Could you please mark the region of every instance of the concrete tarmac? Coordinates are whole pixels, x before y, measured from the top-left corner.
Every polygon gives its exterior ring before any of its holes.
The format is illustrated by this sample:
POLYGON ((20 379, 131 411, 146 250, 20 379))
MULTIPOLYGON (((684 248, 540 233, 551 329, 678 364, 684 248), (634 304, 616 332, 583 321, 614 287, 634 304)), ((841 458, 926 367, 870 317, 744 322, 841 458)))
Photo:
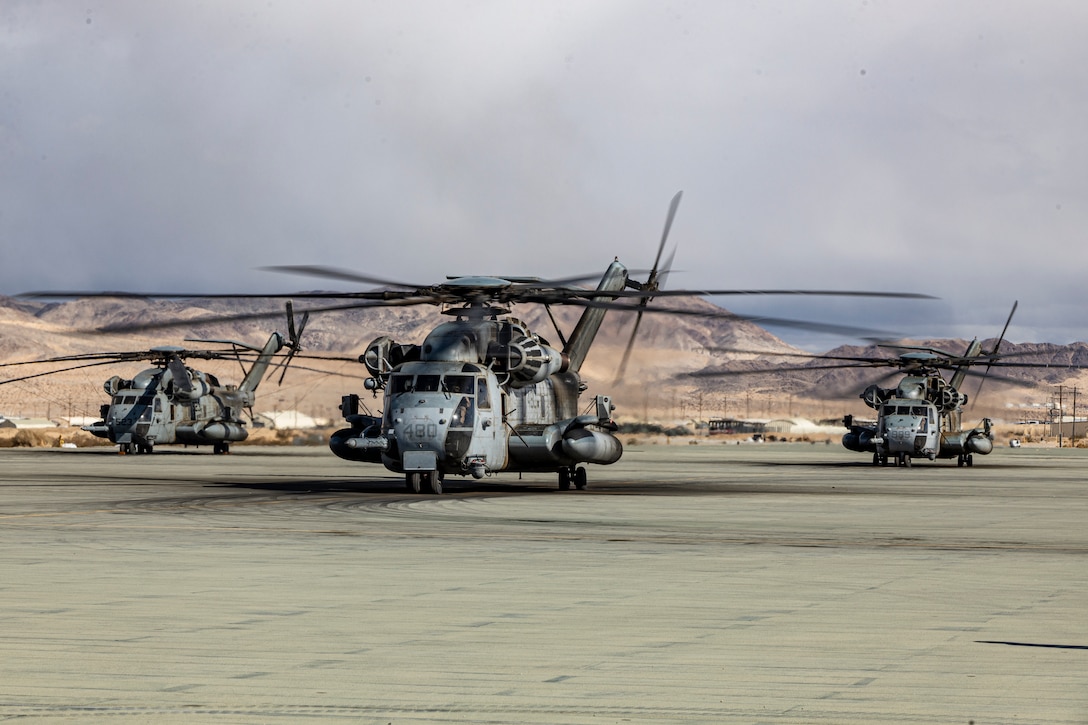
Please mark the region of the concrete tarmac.
POLYGON ((322 448, 235 448, 231 456, 163 448, 152 455, 120 457, 111 450, 0 449, 0 720, 190 723, 345 722, 362 723, 794 723, 1087 724, 1088 701, 1088 451, 1003 448, 963 469, 948 461, 878 469, 836 445, 774 444, 739 446, 705 442, 700 445, 630 447, 617 465, 591 468, 589 490, 558 492, 552 476, 507 474, 481 481, 448 479, 444 496, 408 494, 400 477, 373 467, 341 461, 322 448))

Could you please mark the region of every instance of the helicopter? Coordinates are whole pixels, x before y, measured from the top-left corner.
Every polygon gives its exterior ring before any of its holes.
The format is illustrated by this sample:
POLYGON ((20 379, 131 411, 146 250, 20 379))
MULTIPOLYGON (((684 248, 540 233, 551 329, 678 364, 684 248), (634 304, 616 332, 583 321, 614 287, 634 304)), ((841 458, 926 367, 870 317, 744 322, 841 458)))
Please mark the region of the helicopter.
POLYGON ((287 366, 300 348, 298 341, 307 319, 305 315, 296 333, 292 311, 288 304, 289 339, 274 331, 262 348, 231 340, 206 340, 201 342, 231 344, 234 350, 190 350, 177 346, 156 346, 147 351, 94 353, 58 357, 21 363, 9 363, 4 366, 74 362, 79 364, 61 369, 0 381, 5 384, 80 368, 131 361, 149 360, 154 366, 138 373, 129 380, 116 374, 104 382, 103 387, 111 402, 100 407, 101 420, 81 427, 85 431, 118 444, 120 454, 151 454, 157 444, 211 445, 215 454, 229 454, 230 443, 246 440, 249 432, 241 415, 244 408, 252 413, 256 390, 277 353, 288 346, 287 359, 282 362, 281 383, 287 366), (243 355, 254 359, 239 385, 222 384, 215 375, 185 366, 186 359, 242 359, 243 355))
POLYGON ((844 415, 843 424, 848 430, 841 440, 847 450, 872 454, 873 465, 911 466, 913 458, 956 459, 958 466, 974 466, 974 455, 987 455, 993 451, 993 420, 984 417, 975 427, 963 427, 963 407, 968 404, 969 396, 961 391, 967 376, 980 377, 976 399, 986 378, 994 378, 1015 384, 1024 384, 1021 380, 991 375, 992 368, 1049 368, 1050 364, 1007 361, 999 350, 1019 303, 1014 303, 1003 330, 991 349, 986 350, 976 337, 960 355, 931 347, 883 344, 877 346, 900 351, 896 357, 879 357, 778 353, 782 356, 832 362, 822 365, 755 369, 731 372, 710 371, 691 373, 695 377, 775 372, 888 367, 895 368, 891 374, 904 374, 895 387, 885 388, 876 383, 868 385, 858 397, 878 413, 875 423, 858 423, 852 415, 844 415), (986 371, 976 374, 971 367, 985 364, 986 371), (941 371, 952 373, 946 380, 941 371))
MULTIPOLYGON (((838 295, 904 298, 930 298, 914 293, 801 290, 662 290, 675 252, 662 265, 662 255, 681 197, 679 192, 671 200, 655 261, 642 283, 616 258, 609 264, 594 289, 577 286, 597 276, 554 280, 517 276, 451 276, 438 285, 408 284, 330 267, 303 265, 269 267, 265 270, 382 286, 377 291, 293 293, 291 298, 340 299, 342 303, 307 308, 307 313, 437 304, 451 320, 438 324, 421 343, 400 343, 384 335, 372 340, 358 358, 369 374, 362 385, 375 396, 384 396, 380 413, 372 414, 357 393, 342 396, 340 410, 348 426, 330 435, 329 446, 334 454, 346 460, 380 465, 403 476, 407 491, 442 494, 446 476, 472 477, 477 480, 503 472, 555 472, 560 490, 587 488, 587 464, 608 465, 620 460, 622 453, 611 395, 597 394, 583 403, 581 396, 589 389, 579 373, 608 311, 635 313, 635 323, 618 371, 621 377, 644 314, 688 315, 754 321, 821 330, 858 332, 858 328, 650 305, 655 298, 739 294, 838 295), (544 305, 560 343, 556 346, 511 313, 514 304, 544 305), (572 332, 564 335, 550 309, 559 305, 583 308, 572 332)), ((181 294, 50 292, 25 296, 86 296, 193 297, 181 294)), ((175 324, 262 319, 266 312, 185 320, 175 324)), ((100 328, 114 332, 164 327, 156 324, 100 328)), ((218 298, 276 298, 282 295, 222 295, 200 295, 218 298)))

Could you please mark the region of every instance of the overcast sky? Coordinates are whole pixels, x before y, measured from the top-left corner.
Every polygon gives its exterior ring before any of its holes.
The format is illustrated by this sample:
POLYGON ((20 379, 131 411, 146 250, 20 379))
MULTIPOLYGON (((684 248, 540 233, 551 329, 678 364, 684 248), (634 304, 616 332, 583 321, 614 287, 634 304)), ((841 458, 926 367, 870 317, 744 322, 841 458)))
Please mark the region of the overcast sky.
MULTIPOLYGON (((755 298, 716 299, 733 311, 881 327, 916 336, 995 336, 1017 298, 1013 342, 1088 340, 1088 43, 1088 3, 1044 0, 696 2, 587 1, 305 2, 22 2, 0 3, 0 295, 40 289, 225 292, 282 291, 349 286, 254 271, 261 264, 324 264, 424 284, 454 273, 566 276, 602 271, 615 255, 635 269, 651 265, 671 195, 685 191, 670 241, 679 246, 669 287, 897 289, 939 295, 941 302, 866 302, 755 298)), ((785 339, 822 348, 850 340, 819 341, 776 329, 785 339)))

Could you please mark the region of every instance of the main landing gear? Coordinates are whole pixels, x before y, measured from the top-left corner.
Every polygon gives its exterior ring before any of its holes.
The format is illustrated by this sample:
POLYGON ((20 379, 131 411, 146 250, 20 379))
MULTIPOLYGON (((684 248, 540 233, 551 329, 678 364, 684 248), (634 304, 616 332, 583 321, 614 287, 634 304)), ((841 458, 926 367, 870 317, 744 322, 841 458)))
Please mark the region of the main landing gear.
POLYGON ((572 482, 577 490, 584 490, 588 484, 588 480, 586 468, 569 467, 559 468, 558 475, 559 490, 570 490, 572 482))
MULTIPOLYGON (((896 467, 911 467, 912 463, 910 454, 906 453, 896 453, 892 459, 896 467)), ((873 465, 880 466, 888 465, 889 456, 885 454, 874 453, 873 458, 873 465)))
POLYGON ((119 445, 119 455, 140 454, 151 454, 153 451, 153 444, 149 443, 123 443, 119 445))
POLYGON ((412 493, 416 493, 429 492, 435 494, 443 494, 443 474, 438 471, 412 471, 405 474, 405 480, 406 490, 412 493))
POLYGON ((967 453, 969 454, 959 454, 957 461, 957 465, 960 467, 966 466, 971 467, 973 466, 973 454, 967 453))

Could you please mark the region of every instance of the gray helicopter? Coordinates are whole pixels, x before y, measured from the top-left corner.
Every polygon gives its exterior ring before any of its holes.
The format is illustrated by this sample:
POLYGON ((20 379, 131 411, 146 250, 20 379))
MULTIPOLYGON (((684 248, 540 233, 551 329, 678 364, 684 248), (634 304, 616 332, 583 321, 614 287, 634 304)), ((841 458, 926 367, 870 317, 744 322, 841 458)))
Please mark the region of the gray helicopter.
POLYGON ((285 346, 290 350, 282 363, 281 382, 290 360, 300 348, 297 341, 308 319, 304 316, 296 334, 292 310, 288 304, 289 339, 274 331, 262 348, 231 340, 205 340, 200 342, 230 344, 232 350, 191 350, 176 346, 157 346, 147 351, 80 354, 6 365, 34 365, 79 362, 72 366, 0 381, 4 384, 81 368, 141 360, 153 362, 154 367, 143 370, 128 380, 116 374, 104 382, 103 387, 111 401, 100 408, 101 420, 81 428, 86 431, 117 444, 121 454, 150 454, 159 444, 211 445, 215 454, 228 454, 231 442, 245 441, 249 434, 241 413, 248 410, 251 418, 256 389, 276 356, 285 346), (215 375, 185 366, 186 359, 236 359, 240 362, 247 358, 253 360, 240 385, 222 384, 215 375))
POLYGON ((882 388, 875 384, 868 386, 860 396, 864 402, 879 413, 875 425, 857 425, 851 415, 844 416, 844 426, 849 429, 842 439, 843 446, 852 451, 873 453, 873 465, 887 465, 890 459, 896 466, 910 466, 912 457, 941 458, 956 458, 959 466, 973 466, 974 454, 985 455, 993 451, 992 420, 983 417, 978 427, 962 428, 962 414, 969 397, 959 391, 970 365, 989 361, 982 354, 981 344, 975 339, 961 357, 935 350, 900 353, 896 362, 906 374, 894 388, 882 388), (947 381, 939 374, 942 369, 954 371, 947 381))
MULTIPOLYGON (((344 300, 336 305, 310 307, 306 313, 420 305, 441 305, 452 319, 437 326, 418 344, 402 344, 382 335, 369 344, 360 359, 370 374, 363 386, 384 401, 377 416, 367 411, 358 394, 344 395, 340 407, 348 426, 330 436, 330 449, 346 460, 377 464, 404 476, 408 491, 442 493, 446 476, 482 478, 503 472, 556 472, 560 490, 587 487, 587 464, 609 465, 620 459, 624 448, 617 437, 612 396, 601 393, 582 401, 587 386, 579 373, 608 311, 635 313, 635 321, 616 376, 622 378, 643 314, 685 315, 755 321, 811 329, 858 332, 857 328, 650 305, 655 298, 744 294, 837 295, 903 298, 929 298, 921 294, 806 290, 661 290, 673 255, 662 265, 662 255, 681 196, 679 192, 671 201, 655 261, 644 283, 633 280, 627 267, 615 259, 592 290, 576 285, 597 276, 550 280, 533 277, 491 276, 450 277, 445 283, 427 286, 403 283, 323 266, 278 266, 267 270, 382 286, 375 291, 294 293, 289 295, 201 295, 214 298, 279 297, 344 300), (511 315, 514 304, 540 304, 548 311, 560 344, 556 346, 511 315), (553 305, 583 308, 574 330, 565 335, 550 312, 553 305)), ((180 294, 49 292, 29 296, 119 296, 194 297, 180 294)), ((179 324, 263 319, 265 312, 185 320, 179 324)), ((103 328, 113 332, 163 327, 163 324, 103 328)))
MULTIPOLYGON (((877 346, 900 351, 896 357, 784 354, 779 356, 804 358, 827 363, 734 371, 707 371, 690 374, 695 377, 713 377, 725 375, 815 371, 854 368, 895 368, 890 375, 903 374, 895 387, 885 388, 875 383, 866 387, 859 397, 878 413, 875 423, 858 423, 852 415, 845 416, 843 422, 848 431, 841 440, 847 450, 872 454, 873 465, 911 466, 912 458, 956 459, 959 466, 973 466, 975 455, 987 455, 993 451, 992 420, 983 417, 975 427, 963 427, 963 408, 970 398, 961 391, 967 377, 979 377, 976 399, 985 380, 989 378, 1023 386, 1024 381, 992 374, 992 369, 1029 368, 1053 368, 1051 364, 1013 361, 999 351, 1017 307, 1015 302, 1003 329, 991 350, 985 350, 976 337, 960 355, 929 347, 882 344, 877 346), (985 364, 985 372, 977 373, 970 368, 985 364), (947 380, 941 372, 951 373, 947 380)), ((1062 366, 1075 370, 1077 365, 1062 366)))

